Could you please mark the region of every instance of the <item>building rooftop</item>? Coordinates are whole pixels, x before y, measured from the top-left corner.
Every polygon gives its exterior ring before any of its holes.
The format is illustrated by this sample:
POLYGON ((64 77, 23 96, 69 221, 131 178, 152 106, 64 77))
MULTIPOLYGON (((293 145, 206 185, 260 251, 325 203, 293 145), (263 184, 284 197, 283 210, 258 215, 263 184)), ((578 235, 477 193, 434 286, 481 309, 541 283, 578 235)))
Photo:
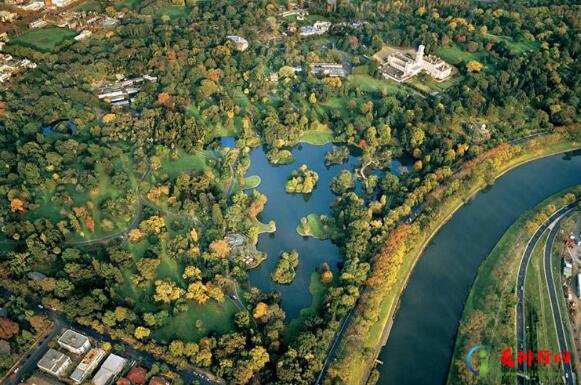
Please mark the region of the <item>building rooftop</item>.
POLYGON ((57 373, 62 368, 70 363, 70 358, 64 354, 54 349, 49 349, 41 359, 37 363, 38 367, 49 372, 53 373, 57 373))
POLYGON ((89 341, 88 337, 81 334, 70 329, 67 329, 63 334, 58 340, 58 344, 66 345, 63 347, 70 347, 74 349, 79 349, 83 347, 89 341))
POLYGON ((121 372, 127 361, 127 360, 119 356, 114 354, 110 354, 105 361, 93 378, 92 381, 94 385, 105 385, 109 383, 111 379, 121 372))
POLYGON ((74 382, 79 383, 83 382, 87 377, 97 366, 105 356, 106 352, 99 348, 94 348, 89 351, 82 360, 72 373, 70 377, 74 382))

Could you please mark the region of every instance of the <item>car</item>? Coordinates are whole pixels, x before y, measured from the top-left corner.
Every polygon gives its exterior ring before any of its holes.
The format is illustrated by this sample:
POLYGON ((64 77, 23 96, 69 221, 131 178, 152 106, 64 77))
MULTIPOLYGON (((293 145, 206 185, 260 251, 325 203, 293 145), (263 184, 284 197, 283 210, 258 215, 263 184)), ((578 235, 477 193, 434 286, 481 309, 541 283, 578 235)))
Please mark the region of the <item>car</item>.
POLYGON ((13 373, 16 374, 17 374, 20 368, 18 367, 15 369, 14 369, 13 373))
POLYGON ((44 309, 44 306, 40 304, 38 304, 37 307, 41 309, 44 309))

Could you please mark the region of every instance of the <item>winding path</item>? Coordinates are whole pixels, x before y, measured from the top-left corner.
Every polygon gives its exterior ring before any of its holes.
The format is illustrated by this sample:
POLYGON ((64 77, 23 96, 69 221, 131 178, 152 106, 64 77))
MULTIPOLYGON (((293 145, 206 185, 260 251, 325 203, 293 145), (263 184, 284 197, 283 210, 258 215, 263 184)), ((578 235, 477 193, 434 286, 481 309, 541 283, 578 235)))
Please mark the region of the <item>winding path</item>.
MULTIPOLYGON (((580 200, 577 201, 561 208, 554 213, 542 224, 537 229, 526 245, 521 262, 517 278, 517 295, 516 318, 517 351, 525 350, 526 336, 525 314, 524 303, 524 295, 525 293, 524 286, 528 265, 533 251, 538 241, 544 232, 548 229, 556 230, 558 222, 568 213, 572 211, 580 200)), ((518 385, 525 385, 527 379, 525 361, 518 364, 517 372, 520 373, 516 381, 518 385)), ((571 382, 567 382, 567 385, 573 385, 572 375, 568 375, 571 382)), ((554 290, 550 291, 552 305, 553 303, 554 290)), ((555 315, 555 309, 553 306, 553 315, 557 321, 555 315)), ((545 249, 545 259, 546 257, 547 249, 545 249)), ((550 280, 552 284, 552 274, 550 280)), ((564 345, 560 344, 561 348, 564 345)), ((562 329, 562 322, 560 324, 562 329)), ((555 302, 558 306, 558 302, 555 302)), ((561 320, 559 315, 559 321, 561 320)), ((569 371, 571 370, 569 365, 569 371)))

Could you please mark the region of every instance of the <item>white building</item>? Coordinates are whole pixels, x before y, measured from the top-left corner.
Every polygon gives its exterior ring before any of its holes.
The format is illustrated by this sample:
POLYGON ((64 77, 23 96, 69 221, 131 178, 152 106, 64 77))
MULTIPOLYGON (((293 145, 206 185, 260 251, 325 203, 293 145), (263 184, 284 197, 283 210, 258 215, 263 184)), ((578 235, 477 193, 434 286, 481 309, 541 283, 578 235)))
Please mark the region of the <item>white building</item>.
POLYGON ((88 351, 91 345, 89 339, 85 336, 81 334, 68 328, 58 340, 58 344, 63 348, 75 354, 83 354, 88 351))
POLYGON ((110 354, 105 361, 92 380, 93 385, 108 385, 115 377, 121 373, 127 361, 127 360, 119 356, 114 354, 110 354))
POLYGON ((103 359, 107 353, 103 350, 98 348, 94 348, 89 351, 70 376, 71 379, 74 383, 79 384, 83 383, 88 376, 94 371, 103 359))
POLYGON ((339 63, 314 63, 310 65, 311 71, 315 75, 334 77, 344 77, 347 75, 347 71, 343 65, 339 63))
POLYGON ((0 22, 10 23, 14 21, 17 17, 18 15, 15 13, 3 10, 0 10, 0 22))
POLYGON ((429 75, 438 80, 443 80, 451 75, 451 67, 441 59, 435 56, 431 55, 424 57, 425 45, 419 45, 415 58, 407 55, 400 52, 396 52, 389 55, 387 59, 387 63, 383 66, 382 70, 384 77, 392 79, 398 82, 402 82, 415 76, 425 70, 429 75))
POLYGON ((63 375, 72 362, 70 358, 64 354, 58 351, 53 349, 49 349, 45 355, 39 360, 37 364, 38 368, 54 376, 58 377, 63 375))
POLYGON ((74 37, 74 40, 79 41, 83 40, 91 36, 92 34, 93 33, 89 30, 83 30, 81 33, 74 37))
POLYGON ((48 25, 48 22, 41 18, 39 18, 29 23, 29 26, 31 29, 35 29, 42 28, 48 25))
POLYGON ((577 295, 580 299, 581 297, 581 273, 578 273, 577 276, 577 295))
POLYGON ((243 51, 247 49, 249 45, 248 41, 242 37, 234 35, 230 35, 226 37, 235 43, 237 50, 242 51, 243 51))
POLYGON ((304 26, 299 28, 299 34, 304 37, 307 37, 317 35, 321 35, 325 33, 329 30, 331 26, 331 22, 321 21, 317 21, 311 26, 304 26))

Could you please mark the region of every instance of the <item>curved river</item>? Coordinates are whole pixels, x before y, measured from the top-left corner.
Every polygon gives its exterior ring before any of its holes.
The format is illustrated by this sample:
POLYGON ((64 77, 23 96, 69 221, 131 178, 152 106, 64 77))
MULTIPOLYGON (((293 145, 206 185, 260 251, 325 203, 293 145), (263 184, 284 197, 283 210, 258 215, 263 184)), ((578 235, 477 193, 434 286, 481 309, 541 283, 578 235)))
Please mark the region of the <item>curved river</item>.
POLYGON ((481 263, 511 224, 521 215, 547 197, 565 188, 581 183, 581 151, 558 155, 530 162, 509 172, 497 180, 491 188, 476 195, 471 202, 458 210, 448 223, 444 225, 431 241, 417 264, 403 295, 388 341, 379 358, 384 364, 379 366, 381 377, 379 385, 441 385, 445 383, 453 350, 457 328, 462 312, 465 299, 481 263))

